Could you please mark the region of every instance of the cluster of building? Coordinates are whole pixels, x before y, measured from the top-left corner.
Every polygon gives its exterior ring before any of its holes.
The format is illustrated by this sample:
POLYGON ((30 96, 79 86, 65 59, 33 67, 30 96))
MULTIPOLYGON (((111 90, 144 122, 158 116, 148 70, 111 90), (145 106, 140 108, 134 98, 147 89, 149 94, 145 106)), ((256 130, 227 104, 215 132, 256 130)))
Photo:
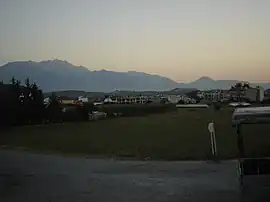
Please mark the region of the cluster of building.
POLYGON ((189 97, 186 95, 168 95, 167 97, 169 102, 175 104, 177 104, 181 102, 181 103, 188 104, 194 104, 198 101, 196 99, 189 97))
POLYGON ((118 104, 143 104, 147 103, 150 99, 149 97, 145 96, 111 96, 107 98, 105 98, 103 102, 105 103, 118 104))
POLYGON ((200 91, 197 93, 197 95, 200 99, 212 102, 222 102, 226 101, 230 99, 230 94, 229 90, 222 90, 218 89, 216 90, 200 91))
POLYGON ((253 87, 242 85, 245 86, 241 88, 233 87, 228 90, 223 90, 219 89, 203 91, 196 91, 195 96, 188 96, 188 94, 184 94, 180 92, 174 91, 167 94, 165 93, 158 93, 155 95, 138 95, 128 96, 112 95, 105 98, 101 98, 90 101, 88 98, 82 96, 77 98, 76 100, 70 100, 64 101, 61 103, 78 103, 93 102, 96 104, 109 104, 107 103, 114 104, 135 104, 158 103, 162 103, 185 104, 194 104, 199 102, 197 101, 215 102, 238 102, 242 101, 253 102, 261 102, 265 100, 265 99, 270 100, 270 90, 263 91, 265 90, 261 87, 257 86, 258 87, 253 87))
MULTIPOLYGON (((105 98, 101 99, 95 99, 94 102, 95 105, 102 104, 136 104, 157 103, 171 103, 175 104, 179 103, 180 100, 181 102, 189 104, 196 103, 196 100, 188 97, 185 95, 165 95, 145 96, 138 95, 136 96, 109 96, 105 98)), ((60 102, 63 104, 74 104, 92 102, 92 98, 91 100, 85 97, 79 97, 79 98, 72 100, 61 100, 60 98, 60 102)))
POLYGON ((104 99, 103 103, 120 104, 136 104, 155 103, 169 103, 176 104, 182 101, 183 103, 192 104, 196 103, 196 100, 185 95, 156 95, 154 96, 112 96, 104 99))
POLYGON ((240 89, 240 90, 236 88, 232 88, 228 90, 221 90, 219 89, 215 90, 203 91, 199 91, 197 95, 202 99, 207 101, 216 102, 238 101, 242 101, 243 100, 253 102, 260 102, 264 101, 265 97, 266 99, 267 97, 266 93, 270 91, 264 91, 263 87, 258 86, 256 87, 252 87, 240 89))

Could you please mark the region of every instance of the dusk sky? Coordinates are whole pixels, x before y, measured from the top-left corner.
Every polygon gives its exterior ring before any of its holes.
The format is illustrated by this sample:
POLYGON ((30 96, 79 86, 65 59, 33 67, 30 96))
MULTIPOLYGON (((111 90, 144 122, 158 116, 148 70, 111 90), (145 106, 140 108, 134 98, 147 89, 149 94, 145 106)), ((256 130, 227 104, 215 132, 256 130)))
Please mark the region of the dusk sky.
POLYGON ((66 60, 73 64, 87 67, 91 70, 102 69, 117 71, 138 71, 166 76, 179 82, 194 80, 202 76, 207 76, 217 79, 236 79, 254 81, 270 81, 270 1, 266 0, 75 0, 0 0, 0 65, 10 61, 27 60, 39 61, 58 58, 62 60, 66 60))

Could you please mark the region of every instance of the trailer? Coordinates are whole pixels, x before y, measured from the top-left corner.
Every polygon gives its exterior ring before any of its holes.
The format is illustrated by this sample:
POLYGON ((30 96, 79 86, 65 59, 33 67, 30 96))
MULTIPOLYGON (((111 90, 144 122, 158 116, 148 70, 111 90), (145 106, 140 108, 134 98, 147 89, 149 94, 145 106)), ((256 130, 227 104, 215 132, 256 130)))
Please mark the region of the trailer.
MULTIPOLYGON (((258 201, 263 202, 270 201, 270 157, 254 158, 250 158, 246 155, 245 151, 244 142, 244 136, 241 129, 244 125, 249 124, 270 124, 270 107, 253 107, 251 108, 238 108, 233 112, 232 121, 233 126, 236 127, 237 134, 238 158, 238 164, 239 184, 241 192, 241 201, 248 202, 258 201)), ((258 136, 261 134, 253 134, 258 136)), ((270 136, 270 130, 269 133, 270 136)))

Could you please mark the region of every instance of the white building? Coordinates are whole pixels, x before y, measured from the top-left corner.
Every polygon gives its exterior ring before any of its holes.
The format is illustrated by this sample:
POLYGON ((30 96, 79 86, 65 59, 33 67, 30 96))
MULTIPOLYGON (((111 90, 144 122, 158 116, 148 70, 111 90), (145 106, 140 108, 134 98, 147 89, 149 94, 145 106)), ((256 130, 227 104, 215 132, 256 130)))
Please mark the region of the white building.
POLYGON ((170 103, 175 104, 179 103, 179 101, 183 101, 184 103, 191 104, 195 104, 196 102, 196 100, 188 97, 185 95, 169 95, 167 98, 170 103))
POLYGON ((180 96, 176 95, 169 95, 167 98, 169 102, 173 104, 177 104, 181 99, 180 96))
POLYGON ((109 98, 104 99, 104 104, 105 102, 113 104, 143 104, 147 102, 148 101, 148 97, 146 96, 113 96, 109 98))
POLYGON ((264 88, 259 86, 257 87, 258 93, 258 99, 261 103, 264 99, 265 93, 264 92, 264 88))
POLYGON ((199 93, 198 96, 203 99, 207 101, 216 102, 221 102, 229 100, 230 95, 229 95, 228 91, 224 90, 210 90, 208 91, 204 91, 199 93))
POLYGON ((240 92, 237 92, 237 90, 230 90, 232 100, 240 101, 239 98, 239 93, 240 93, 240 98, 242 99, 246 99, 251 102, 262 102, 264 99, 265 93, 263 88, 259 86, 258 86, 254 88, 247 88, 243 90, 240 92))

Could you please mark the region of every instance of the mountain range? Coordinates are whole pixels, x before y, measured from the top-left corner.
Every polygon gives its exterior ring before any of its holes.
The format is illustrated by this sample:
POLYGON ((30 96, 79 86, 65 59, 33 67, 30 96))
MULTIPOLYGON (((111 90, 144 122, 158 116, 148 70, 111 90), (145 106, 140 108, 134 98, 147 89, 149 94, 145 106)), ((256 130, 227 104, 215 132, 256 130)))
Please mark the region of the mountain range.
MULTIPOLYGON (((141 72, 130 71, 128 72, 115 72, 106 70, 92 71, 85 67, 81 66, 76 66, 66 61, 55 59, 57 60, 50 60, 38 62, 30 61, 24 61, 10 62, 0 67, 0 80, 8 84, 13 76, 17 79, 23 81, 28 77, 31 81, 35 81, 44 92, 68 90, 80 90, 92 92, 111 92, 116 90, 137 91, 161 91, 170 90, 176 88, 194 88, 202 90, 213 89, 228 89, 233 85, 240 81, 234 80, 214 80, 208 77, 202 77, 194 82, 186 83, 179 83, 168 78, 157 75, 148 74, 141 72)), ((266 89, 270 88, 270 83, 259 83, 254 85, 261 85, 266 89)))

